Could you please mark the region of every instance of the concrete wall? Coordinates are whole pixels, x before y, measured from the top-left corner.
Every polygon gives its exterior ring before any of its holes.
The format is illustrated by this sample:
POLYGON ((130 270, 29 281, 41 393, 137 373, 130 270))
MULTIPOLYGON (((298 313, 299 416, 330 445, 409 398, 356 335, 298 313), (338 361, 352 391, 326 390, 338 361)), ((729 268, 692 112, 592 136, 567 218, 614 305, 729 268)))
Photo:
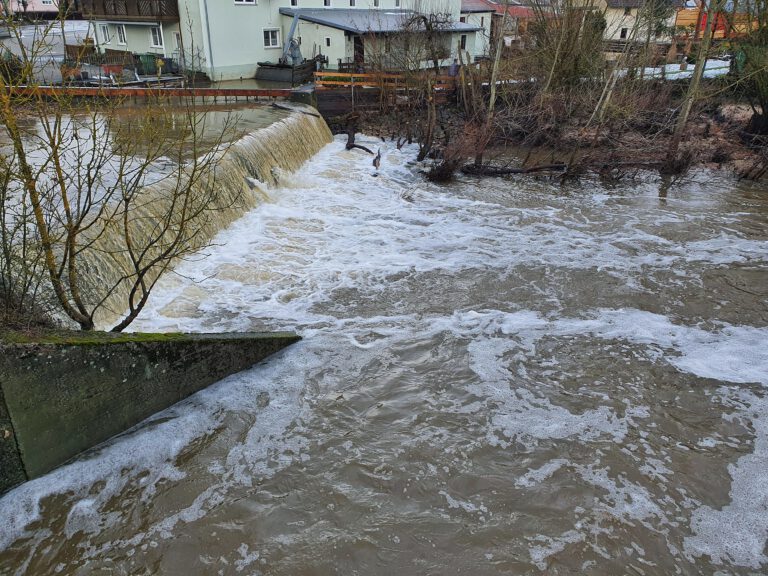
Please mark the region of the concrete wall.
POLYGON ((218 380, 249 367, 298 340, 294 333, 181 335, 143 334, 76 333, 44 338, 35 343, 18 343, 0 342, 0 493, 25 480, 40 476, 85 450, 117 434, 218 380))

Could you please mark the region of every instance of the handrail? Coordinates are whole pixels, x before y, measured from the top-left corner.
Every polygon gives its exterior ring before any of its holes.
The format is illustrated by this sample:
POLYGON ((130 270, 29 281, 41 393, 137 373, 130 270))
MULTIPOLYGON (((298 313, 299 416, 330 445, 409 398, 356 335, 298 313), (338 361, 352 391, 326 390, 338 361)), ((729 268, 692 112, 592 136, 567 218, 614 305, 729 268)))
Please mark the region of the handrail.
POLYGON ((70 86, 30 86, 6 87, 7 92, 14 96, 81 97, 136 97, 159 96, 186 97, 255 97, 290 98, 292 89, 232 89, 210 88, 179 88, 158 86, 152 87, 124 87, 107 85, 92 87, 70 86))
POLYGON ((325 72, 314 72, 314 82, 317 89, 334 86, 377 87, 406 87, 411 86, 427 78, 433 82, 433 88, 442 90, 455 88, 456 77, 447 75, 417 74, 409 77, 403 74, 387 73, 358 73, 325 71, 325 72))

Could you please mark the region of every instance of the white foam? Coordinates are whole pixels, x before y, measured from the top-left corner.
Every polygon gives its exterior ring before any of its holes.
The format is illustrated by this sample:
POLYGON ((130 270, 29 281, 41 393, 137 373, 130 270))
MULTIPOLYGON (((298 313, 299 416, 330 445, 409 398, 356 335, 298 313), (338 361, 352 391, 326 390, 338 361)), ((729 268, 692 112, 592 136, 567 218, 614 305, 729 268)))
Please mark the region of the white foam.
POLYGON ((586 537, 585 533, 577 530, 570 530, 555 538, 541 535, 533 540, 543 542, 543 544, 533 545, 529 547, 529 554, 532 562, 541 570, 547 570, 548 566, 547 558, 563 551, 570 544, 575 544, 584 541, 586 537))
POLYGON ((533 351, 535 342, 546 335, 559 336, 572 336, 587 334, 606 340, 622 340, 647 346, 656 345, 675 353, 665 355, 665 359, 681 371, 726 382, 768 384, 768 329, 749 326, 735 326, 721 322, 719 328, 713 331, 673 323, 667 316, 634 309, 594 310, 587 314, 590 318, 558 318, 547 322, 540 314, 529 311, 510 313, 491 311, 457 313, 454 319, 454 328, 458 334, 482 333, 490 334, 495 332, 520 338, 520 343, 507 339, 482 339, 473 348, 478 359, 476 366, 484 378, 490 379, 509 372, 501 368, 493 368, 492 357, 499 358, 504 351, 521 348, 528 352, 533 351), (488 370, 503 370, 492 376, 488 370))
MULTIPOLYGON (((158 485, 165 481, 179 481, 186 475, 175 463, 176 457, 195 439, 213 432, 221 423, 227 413, 245 410, 258 416, 258 426, 253 427, 244 441, 232 447, 229 455, 238 455, 237 464, 218 480, 224 485, 244 481, 244 468, 250 471, 249 476, 270 474, 265 456, 280 438, 281 433, 294 419, 300 411, 301 380, 296 377, 296 371, 318 360, 299 343, 290 350, 292 363, 284 363, 276 356, 255 369, 244 371, 219 382, 165 411, 157 414, 133 430, 106 443, 95 452, 42 477, 24 484, 5 495, 0 502, 6 521, 0 524, 0 550, 22 535, 26 525, 40 518, 41 500, 52 494, 71 492, 77 497, 68 515, 65 529, 69 535, 77 532, 96 533, 105 519, 103 509, 111 498, 119 493, 142 473, 148 474, 141 481, 143 498, 150 498, 158 485), (262 392, 270 394, 270 404, 265 407, 259 405, 259 396, 262 392), (96 494, 89 494, 89 488, 100 480, 106 483, 96 494)), ((155 528, 156 532, 167 533, 177 521, 203 515, 212 493, 206 493, 184 510, 167 518, 155 528)))
MULTIPOLYGON (((768 541, 768 482, 765 477, 768 470, 768 398, 756 396, 746 391, 740 391, 739 396, 748 406, 743 417, 755 430, 754 452, 740 458, 728 468, 732 481, 729 494, 732 501, 718 510, 708 506, 702 506, 693 513, 691 521, 692 536, 685 538, 684 551, 690 559, 707 556, 716 564, 730 564, 757 569, 768 565, 768 557, 765 552, 768 541)), ((733 391, 725 391, 727 396, 733 391)))
POLYGON ((568 461, 564 459, 553 459, 537 469, 530 469, 527 473, 516 480, 515 485, 518 487, 531 487, 541 483, 549 478, 560 469, 568 464, 568 461))
MULTIPOLYGON (((625 205, 649 192, 641 185, 621 196, 597 191, 577 200, 539 196, 528 202, 519 188, 489 180, 480 185, 466 181, 454 187, 437 188, 414 177, 413 150, 382 143, 384 159, 377 179, 366 153, 344 150, 344 138, 337 138, 297 175, 281 175, 280 188, 266 188, 270 199, 217 236, 205 259, 182 264, 178 276, 164 277, 134 328, 147 331, 178 330, 197 332, 263 329, 297 329, 306 339, 279 358, 216 385, 157 418, 168 418, 114 440, 100 452, 13 491, 0 502, 9 521, 0 526, 0 548, 9 545, 40 512, 40 501, 48 495, 70 491, 75 494, 66 524, 68 533, 96 533, 100 522, 119 522, 104 513, 105 503, 145 472, 140 494, 149 502, 163 481, 183 482, 187 472, 175 460, 195 439, 215 431, 229 415, 254 417, 244 434, 206 466, 212 483, 179 509, 155 521, 145 532, 88 552, 91 556, 155 539, 172 537, 185 522, 194 522, 226 499, 229 488, 250 486, 259 475, 269 476, 293 461, 306 458, 306 441, 288 430, 308 409, 302 398, 337 398, 341 380, 327 369, 359 374, 370 360, 394 344, 447 332, 466 344, 472 374, 462 385, 473 399, 439 409, 456 411, 482 422, 486 429, 460 447, 445 445, 450 460, 435 463, 446 473, 472 460, 460 449, 518 443, 530 451, 551 440, 622 443, 651 416, 647 407, 622 403, 620 414, 606 396, 583 394, 593 404, 578 412, 559 405, 544 387, 534 388, 526 371, 544 339, 594 338, 628 343, 651 362, 666 362, 682 372, 727 382, 768 384, 767 328, 713 323, 704 328, 635 308, 578 310, 565 315, 558 308, 561 287, 526 279, 524 288, 541 291, 542 310, 516 310, 516 301, 468 310, 474 301, 462 298, 459 311, 434 309, 433 293, 425 293, 419 302, 404 306, 395 299, 382 310, 376 297, 428 272, 457 277, 470 270, 492 271, 505 280, 518 269, 586 271, 599 281, 605 274, 639 292, 648 292, 636 278, 673 270, 680 282, 694 282, 701 267, 765 262, 766 243, 737 235, 709 232, 731 216, 712 216, 701 197, 668 199, 669 205, 687 203, 684 213, 661 207, 631 211, 625 205), (685 241, 672 241, 664 235, 667 225, 696 229, 685 241), (521 197, 513 207, 487 198, 492 195, 521 197), (270 393, 267 408, 256 401, 260 393, 270 393), (100 479, 106 485, 94 495, 89 490, 100 479), (355 303, 366 299, 374 301, 368 309, 355 303)), ((765 497, 761 487, 750 479, 761 478, 765 444, 756 444, 756 451, 733 465, 732 503, 721 510, 700 509, 686 551, 748 566, 762 563, 759 529, 749 541, 749 525, 761 526, 759 514, 749 510, 749 500, 765 497), (717 547, 715 525, 730 521, 746 544, 717 547)), ((669 521, 649 490, 624 478, 614 478, 599 463, 587 468, 558 457, 516 479, 517 488, 534 488, 564 470, 605 491, 597 506, 608 518, 656 527, 669 521)), ((541 569, 548 557, 602 529, 598 521, 587 521, 557 537, 543 536, 531 543, 531 558, 541 569)), ((490 515, 483 504, 441 491, 448 508, 461 514, 490 515)), ((645 458, 641 477, 662 481, 671 471, 660 459, 645 458)), ((412 443, 445 444, 449 432, 436 427, 414 434, 412 443)), ((237 551, 244 570, 260 559, 258 552, 243 547, 237 551)), ((354 460, 361 449, 350 444, 337 447, 334 455, 354 460)), ((767 406, 754 403, 756 414, 768 414, 767 406)), ((280 535, 275 541, 291 545, 290 536, 280 535)), ((653 190, 648 202, 659 203, 653 190)))

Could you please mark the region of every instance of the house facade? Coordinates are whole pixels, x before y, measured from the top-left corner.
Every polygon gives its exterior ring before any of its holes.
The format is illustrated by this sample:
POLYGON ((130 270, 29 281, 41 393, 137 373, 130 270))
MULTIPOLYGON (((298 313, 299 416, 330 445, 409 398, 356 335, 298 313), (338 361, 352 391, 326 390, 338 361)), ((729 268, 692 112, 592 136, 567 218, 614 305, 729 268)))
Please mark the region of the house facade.
POLYGON ((604 38, 609 41, 643 42, 647 40, 654 41, 669 41, 674 34, 675 22, 677 10, 681 3, 676 0, 672 1, 662 0, 603 0, 606 25, 604 38))
POLYGON ((491 54, 491 49, 490 45, 492 37, 493 16, 496 12, 496 5, 488 0, 462 0, 461 4, 460 21, 479 28, 475 39, 476 57, 487 57, 491 54))
POLYGON ((90 22, 91 30, 90 35, 99 52, 114 51, 122 51, 140 54, 152 54, 158 57, 172 57, 181 59, 184 53, 180 25, 179 6, 175 0, 81 0, 82 17, 90 22))
POLYGON ((322 55, 327 58, 330 69, 343 64, 363 64, 377 61, 385 68, 396 67, 403 45, 402 29, 414 23, 414 15, 421 14, 431 18, 440 32, 441 42, 445 47, 441 54, 441 65, 448 65, 461 49, 470 51, 474 57, 476 27, 460 22, 460 0, 182 0, 190 16, 190 28, 182 27, 185 46, 193 48, 193 57, 203 65, 203 69, 212 79, 221 80, 253 77, 259 62, 277 62, 281 57, 291 29, 304 58, 322 55))
POLYGON ((58 0, 9 0, 8 5, 11 12, 18 15, 24 15, 31 17, 54 18, 59 12, 59 4, 58 0))
POLYGON ((177 0, 132 0, 83 0, 83 16, 92 20, 99 50, 116 49, 175 58, 187 68, 204 72, 214 81, 253 78, 259 62, 277 62, 283 55, 285 44, 292 31, 304 59, 321 54, 328 58, 329 67, 333 69, 340 63, 364 62, 388 54, 394 55, 393 47, 410 45, 401 33, 400 26, 415 24, 413 38, 423 37, 424 30, 418 31, 415 15, 429 15, 439 31, 440 65, 449 65, 462 49, 473 59, 478 52, 475 35, 483 36, 482 27, 460 21, 461 0, 177 0))

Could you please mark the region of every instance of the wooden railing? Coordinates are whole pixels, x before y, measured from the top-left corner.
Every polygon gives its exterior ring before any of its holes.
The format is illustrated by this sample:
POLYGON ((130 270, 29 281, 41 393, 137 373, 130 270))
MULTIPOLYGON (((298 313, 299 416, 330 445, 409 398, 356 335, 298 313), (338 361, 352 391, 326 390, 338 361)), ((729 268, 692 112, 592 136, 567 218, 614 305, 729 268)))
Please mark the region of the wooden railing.
POLYGON ((314 82, 317 90, 345 87, 373 88, 397 90, 409 88, 414 89, 423 88, 429 80, 434 90, 447 91, 453 91, 456 87, 456 77, 445 75, 436 75, 427 73, 410 75, 387 73, 360 73, 327 71, 327 72, 314 72, 314 82))
POLYGON ((128 21, 168 21, 172 22, 179 21, 178 3, 174 0, 81 0, 82 11, 84 18, 96 18, 100 17, 117 18, 128 21))

